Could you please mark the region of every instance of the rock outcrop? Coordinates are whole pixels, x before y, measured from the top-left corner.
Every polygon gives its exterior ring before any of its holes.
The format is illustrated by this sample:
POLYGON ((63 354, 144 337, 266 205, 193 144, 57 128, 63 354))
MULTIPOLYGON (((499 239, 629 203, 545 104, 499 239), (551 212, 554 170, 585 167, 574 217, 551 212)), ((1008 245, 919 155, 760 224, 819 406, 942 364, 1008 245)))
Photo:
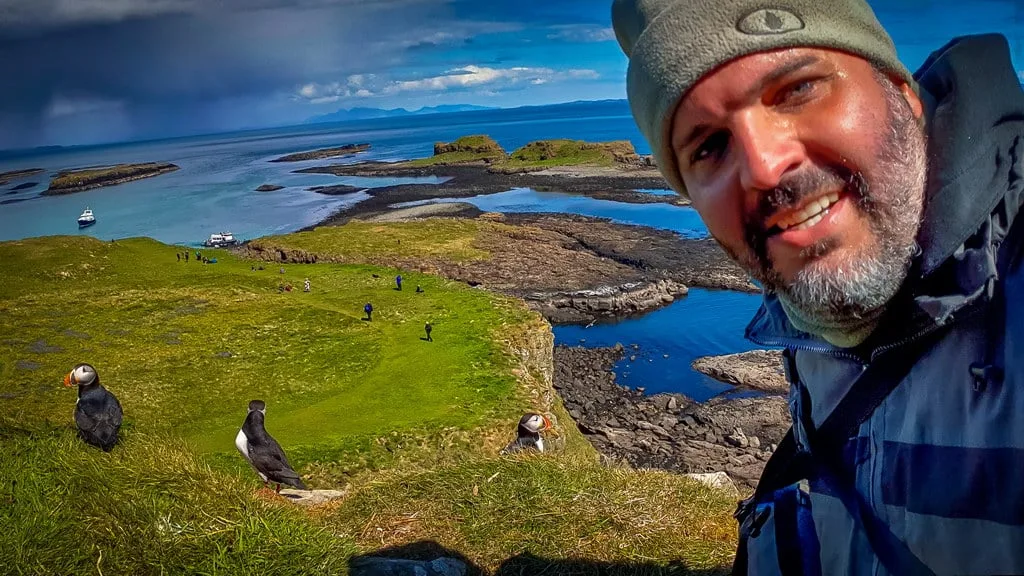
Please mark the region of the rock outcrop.
POLYGON ((366 143, 348 144, 338 147, 322 149, 286 155, 270 161, 273 162, 294 162, 310 160, 351 156, 357 153, 364 152, 370 149, 370 144, 366 143))
POLYGON ((789 388, 782 364, 782 352, 775 350, 756 350, 742 353, 718 356, 700 357, 691 364, 694 369, 720 381, 737 386, 775 394, 788 394, 789 388))
POLYGON ((554 385, 579 428, 605 458, 642 468, 660 468, 685 473, 703 473, 726 472, 741 489, 748 490, 755 486, 765 462, 789 427, 788 401, 782 396, 765 396, 754 398, 718 398, 705 403, 696 403, 681 394, 646 396, 641 392, 617 384, 612 367, 626 353, 623 347, 598 349, 558 346, 554 350, 555 366, 554 385))
POLYGON ((577 291, 548 293, 538 292, 524 295, 524 300, 552 321, 563 323, 583 321, 599 317, 605 317, 631 315, 662 307, 687 294, 688 290, 686 286, 669 279, 663 279, 655 281, 642 281, 577 291))

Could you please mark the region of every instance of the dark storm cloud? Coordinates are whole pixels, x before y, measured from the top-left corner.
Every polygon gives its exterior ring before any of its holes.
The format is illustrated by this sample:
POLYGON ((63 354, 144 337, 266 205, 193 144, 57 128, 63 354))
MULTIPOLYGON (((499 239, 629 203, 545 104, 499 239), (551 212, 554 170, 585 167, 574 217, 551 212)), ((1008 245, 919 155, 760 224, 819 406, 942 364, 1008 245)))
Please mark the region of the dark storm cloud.
POLYGON ((600 29, 606 6, 597 11, 592 0, 538 3, 443 0, 0 0, 0 75, 12 89, 0 90, 0 148, 48 143, 75 117, 76 135, 88 134, 90 125, 95 128, 93 140, 144 137, 300 121, 312 113, 295 102, 294 95, 303 85, 327 86, 358 74, 379 74, 401 69, 408 77, 429 78, 461 66, 485 64, 505 59, 493 49, 470 48, 481 34, 503 34, 515 45, 517 29, 567 25, 540 36, 580 38, 600 29))

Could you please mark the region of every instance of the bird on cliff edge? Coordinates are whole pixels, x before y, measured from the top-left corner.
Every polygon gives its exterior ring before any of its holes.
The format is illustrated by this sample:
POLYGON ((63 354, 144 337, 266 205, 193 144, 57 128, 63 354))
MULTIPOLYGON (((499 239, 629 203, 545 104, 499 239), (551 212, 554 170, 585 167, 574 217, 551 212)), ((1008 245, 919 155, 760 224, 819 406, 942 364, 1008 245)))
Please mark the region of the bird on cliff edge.
POLYGON ((79 437, 87 443, 100 448, 106 452, 110 451, 117 441, 123 417, 122 408, 118 400, 113 394, 100 384, 100 380, 95 368, 88 364, 82 363, 77 365, 64 378, 64 387, 78 386, 78 397, 74 412, 74 417, 79 433, 79 437))
POLYGON ((552 427, 550 420, 545 416, 535 413, 525 413, 519 421, 517 428, 517 437, 501 451, 501 454, 510 454, 531 449, 540 452, 544 451, 543 439, 541 436, 541 432, 552 427))
POLYGON ((252 400, 249 404, 247 416, 235 439, 235 446, 243 456, 255 469, 266 486, 272 481, 277 485, 275 492, 279 494, 282 484, 305 490, 307 489, 296 471, 291 467, 283 450, 279 444, 266 430, 264 425, 266 405, 262 400, 252 400))

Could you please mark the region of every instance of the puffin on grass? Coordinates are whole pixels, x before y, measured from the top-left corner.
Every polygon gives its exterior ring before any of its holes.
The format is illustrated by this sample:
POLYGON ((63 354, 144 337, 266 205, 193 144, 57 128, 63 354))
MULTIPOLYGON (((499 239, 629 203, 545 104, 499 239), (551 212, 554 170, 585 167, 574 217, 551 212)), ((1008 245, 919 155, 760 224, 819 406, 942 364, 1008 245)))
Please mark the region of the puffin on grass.
POLYGON ((535 413, 527 413, 523 415, 518 424, 517 431, 517 437, 501 451, 501 454, 510 454, 526 450, 535 450, 539 452, 544 452, 543 438, 541 436, 541 432, 552 427, 550 420, 545 416, 535 413))
POLYGON ((235 439, 235 446, 257 472, 266 486, 273 481, 276 485, 276 493, 280 493, 281 483, 303 490, 307 489, 296 471, 291 467, 283 450, 276 440, 266 431, 264 423, 266 406, 262 400, 252 400, 249 404, 247 416, 235 439))
POLYGON ((117 441, 123 417, 122 408, 117 398, 113 394, 100 384, 100 380, 95 368, 88 364, 82 363, 75 366, 70 373, 65 376, 64 383, 65 387, 78 386, 78 398, 74 412, 74 416, 80 439, 109 453, 117 441))

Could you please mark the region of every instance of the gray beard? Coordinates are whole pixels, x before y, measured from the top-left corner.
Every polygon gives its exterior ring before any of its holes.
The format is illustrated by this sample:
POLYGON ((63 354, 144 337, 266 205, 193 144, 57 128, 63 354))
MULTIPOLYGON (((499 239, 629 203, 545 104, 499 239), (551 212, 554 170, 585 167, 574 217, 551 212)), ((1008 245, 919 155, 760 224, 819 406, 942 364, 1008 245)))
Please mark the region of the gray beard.
POLYGON ((777 293, 805 325, 831 330, 858 329, 878 318, 903 284, 918 248, 915 238, 920 225, 927 174, 927 146, 922 126, 895 85, 883 76, 890 130, 878 156, 881 179, 869 187, 862 175, 852 174, 850 180, 857 207, 867 218, 876 241, 873 245, 858 246, 842 267, 819 265, 817 259, 829 254, 835 247, 828 240, 805 251, 805 256, 813 258, 790 282, 784 282, 771 266, 758 266, 762 282, 766 288, 777 293))

